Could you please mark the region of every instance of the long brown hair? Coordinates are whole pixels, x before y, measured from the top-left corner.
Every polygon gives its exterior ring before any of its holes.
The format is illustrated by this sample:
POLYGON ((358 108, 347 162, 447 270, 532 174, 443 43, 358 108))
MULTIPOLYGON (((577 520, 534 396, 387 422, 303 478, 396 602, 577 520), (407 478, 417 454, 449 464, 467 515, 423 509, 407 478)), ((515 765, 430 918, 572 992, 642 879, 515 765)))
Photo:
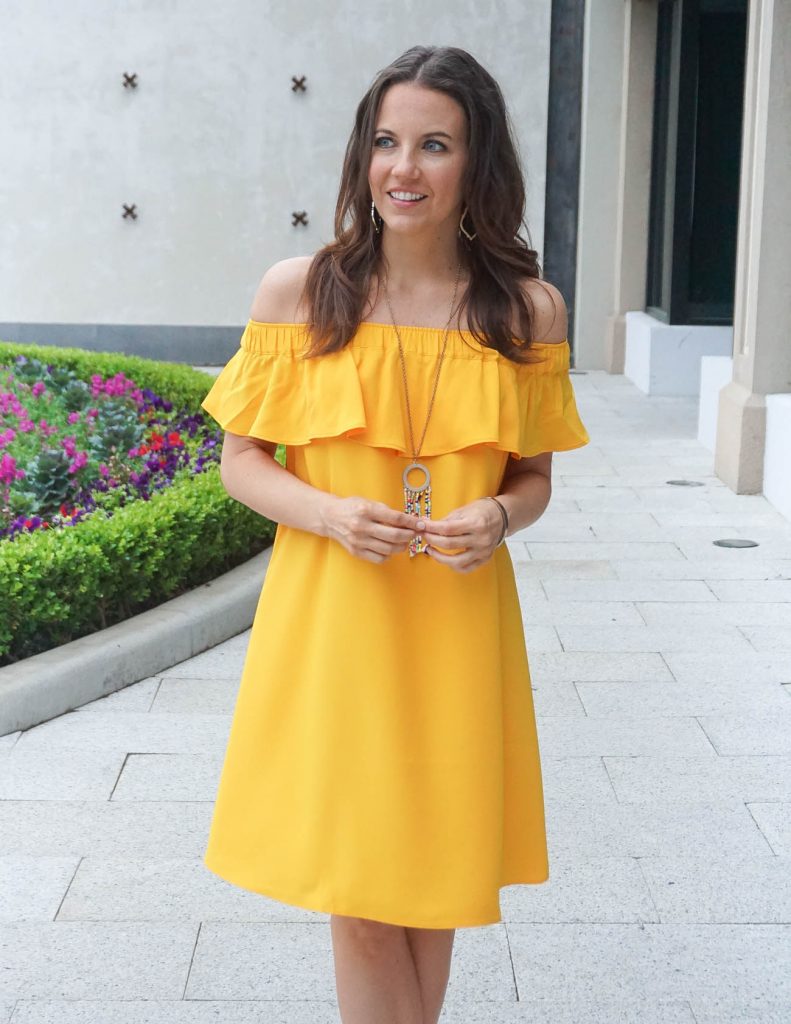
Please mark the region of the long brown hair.
POLYGON ((511 121, 500 88, 492 76, 465 50, 455 47, 413 46, 379 72, 357 107, 354 126, 347 144, 335 214, 335 240, 316 252, 306 276, 302 296, 309 311, 310 348, 304 354, 308 358, 344 348, 360 324, 374 273, 381 268, 381 251, 372 219, 368 172, 377 114, 385 92, 395 83, 410 82, 446 93, 465 110, 468 133, 468 160, 462 185, 467 213, 463 221, 467 231, 478 236, 471 242, 460 234, 460 257, 470 276, 459 310, 468 307, 468 328, 480 344, 494 348, 515 362, 533 362, 527 353, 532 337, 532 306, 519 285, 523 278, 541 278, 537 254, 518 233, 524 224, 525 186, 511 121), (515 311, 519 344, 512 337, 515 311))

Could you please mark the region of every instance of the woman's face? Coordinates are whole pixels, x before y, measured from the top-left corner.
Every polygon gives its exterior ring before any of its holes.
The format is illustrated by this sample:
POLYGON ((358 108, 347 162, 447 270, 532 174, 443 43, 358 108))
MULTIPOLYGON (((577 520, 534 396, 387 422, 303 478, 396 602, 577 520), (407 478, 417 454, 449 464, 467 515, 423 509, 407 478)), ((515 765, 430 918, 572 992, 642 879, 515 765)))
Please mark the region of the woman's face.
POLYGON ((467 160, 466 117, 462 107, 447 94, 412 83, 397 83, 389 88, 383 96, 376 121, 368 177, 372 197, 389 230, 406 234, 436 233, 438 227, 448 225, 454 234, 463 208, 462 179, 467 160), (392 196, 393 192, 419 194, 425 198, 402 201, 392 196))

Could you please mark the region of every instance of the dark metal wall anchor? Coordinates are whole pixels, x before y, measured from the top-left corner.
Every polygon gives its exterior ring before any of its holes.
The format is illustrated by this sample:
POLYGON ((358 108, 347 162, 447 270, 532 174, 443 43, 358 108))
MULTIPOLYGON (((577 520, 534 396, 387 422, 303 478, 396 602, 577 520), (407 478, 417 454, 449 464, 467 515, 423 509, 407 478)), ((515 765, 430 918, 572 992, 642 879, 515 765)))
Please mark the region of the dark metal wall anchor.
POLYGON ((292 226, 296 226, 300 224, 307 226, 308 223, 307 212, 303 210, 304 211, 292 211, 292 226))
POLYGON ((137 88, 137 73, 130 74, 125 72, 123 74, 123 88, 137 88))
POLYGON ((130 217, 133 219, 137 219, 136 204, 126 205, 128 204, 122 204, 123 206, 124 212, 122 216, 125 219, 130 217))
POLYGON ((306 77, 305 75, 299 76, 301 77, 292 76, 292 83, 293 83, 291 87, 293 92, 302 91, 306 91, 306 84, 305 86, 306 77))

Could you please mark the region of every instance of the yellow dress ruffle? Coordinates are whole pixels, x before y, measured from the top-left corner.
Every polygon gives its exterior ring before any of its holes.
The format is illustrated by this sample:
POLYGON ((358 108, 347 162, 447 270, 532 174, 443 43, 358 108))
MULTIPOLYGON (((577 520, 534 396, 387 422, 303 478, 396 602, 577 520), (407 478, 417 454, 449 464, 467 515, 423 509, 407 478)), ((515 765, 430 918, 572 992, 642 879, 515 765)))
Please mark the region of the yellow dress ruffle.
MULTIPOLYGON (((463 574, 425 555, 398 554, 378 564, 352 555, 336 540, 279 524, 254 618, 222 769, 204 862, 210 870, 233 884, 300 908, 426 928, 479 926, 500 921, 499 889, 505 885, 544 882, 549 874, 539 751, 522 617, 508 545, 499 546, 485 565, 463 574)), ((306 340, 301 325, 248 322, 238 350, 215 380, 202 405, 227 431, 286 444, 286 468, 305 483, 340 497, 363 496, 403 511, 403 469, 411 459, 402 372, 394 329, 383 324, 363 323, 345 350, 310 360, 299 359, 306 340)), ((433 520, 483 496, 499 494, 509 458, 579 447, 587 442, 568 375, 569 345, 536 345, 540 363, 515 365, 466 333, 450 335, 420 460, 430 468, 433 520)), ((401 330, 416 443, 423 429, 444 331, 404 326, 401 330)))
MULTIPOLYGON (((342 351, 309 360, 302 358, 306 336, 301 325, 248 321, 240 345, 201 404, 227 431, 290 445, 304 445, 316 439, 341 436, 403 454, 411 453, 402 370, 393 327, 364 321, 353 340, 342 351)), ((450 333, 437 389, 442 411, 433 411, 420 454, 427 456, 456 451, 479 443, 509 451, 514 458, 579 447, 589 442, 588 435, 578 416, 569 375, 569 343, 533 345, 542 361, 522 366, 479 344, 470 332, 450 333)), ((408 383, 416 443, 425 420, 444 334, 440 329, 398 326, 414 370, 408 383)))

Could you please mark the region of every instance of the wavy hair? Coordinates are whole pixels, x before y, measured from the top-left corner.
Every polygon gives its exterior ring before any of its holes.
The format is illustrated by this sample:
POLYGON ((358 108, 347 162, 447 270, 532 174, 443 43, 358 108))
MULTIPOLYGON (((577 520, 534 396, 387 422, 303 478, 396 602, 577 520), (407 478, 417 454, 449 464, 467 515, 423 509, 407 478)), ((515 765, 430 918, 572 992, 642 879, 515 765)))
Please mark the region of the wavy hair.
POLYGON ((353 129, 346 147, 334 220, 335 240, 316 251, 306 276, 301 298, 309 311, 308 325, 311 344, 304 357, 311 357, 342 349, 353 337, 362 319, 373 276, 381 271, 381 235, 374 230, 368 175, 377 116, 385 92, 395 83, 410 82, 448 94, 465 112, 468 137, 468 158, 462 184, 466 213, 465 228, 477 237, 471 242, 459 233, 459 255, 469 274, 469 284, 463 294, 458 312, 468 307, 467 323, 476 341, 517 362, 533 362, 533 356, 526 353, 532 339, 533 309, 519 282, 525 278, 541 278, 537 254, 520 234, 524 223, 525 187, 514 132, 501 90, 494 79, 468 51, 455 47, 413 46, 379 72, 358 105, 353 129), (513 342, 513 322, 518 324, 517 343, 513 342))

